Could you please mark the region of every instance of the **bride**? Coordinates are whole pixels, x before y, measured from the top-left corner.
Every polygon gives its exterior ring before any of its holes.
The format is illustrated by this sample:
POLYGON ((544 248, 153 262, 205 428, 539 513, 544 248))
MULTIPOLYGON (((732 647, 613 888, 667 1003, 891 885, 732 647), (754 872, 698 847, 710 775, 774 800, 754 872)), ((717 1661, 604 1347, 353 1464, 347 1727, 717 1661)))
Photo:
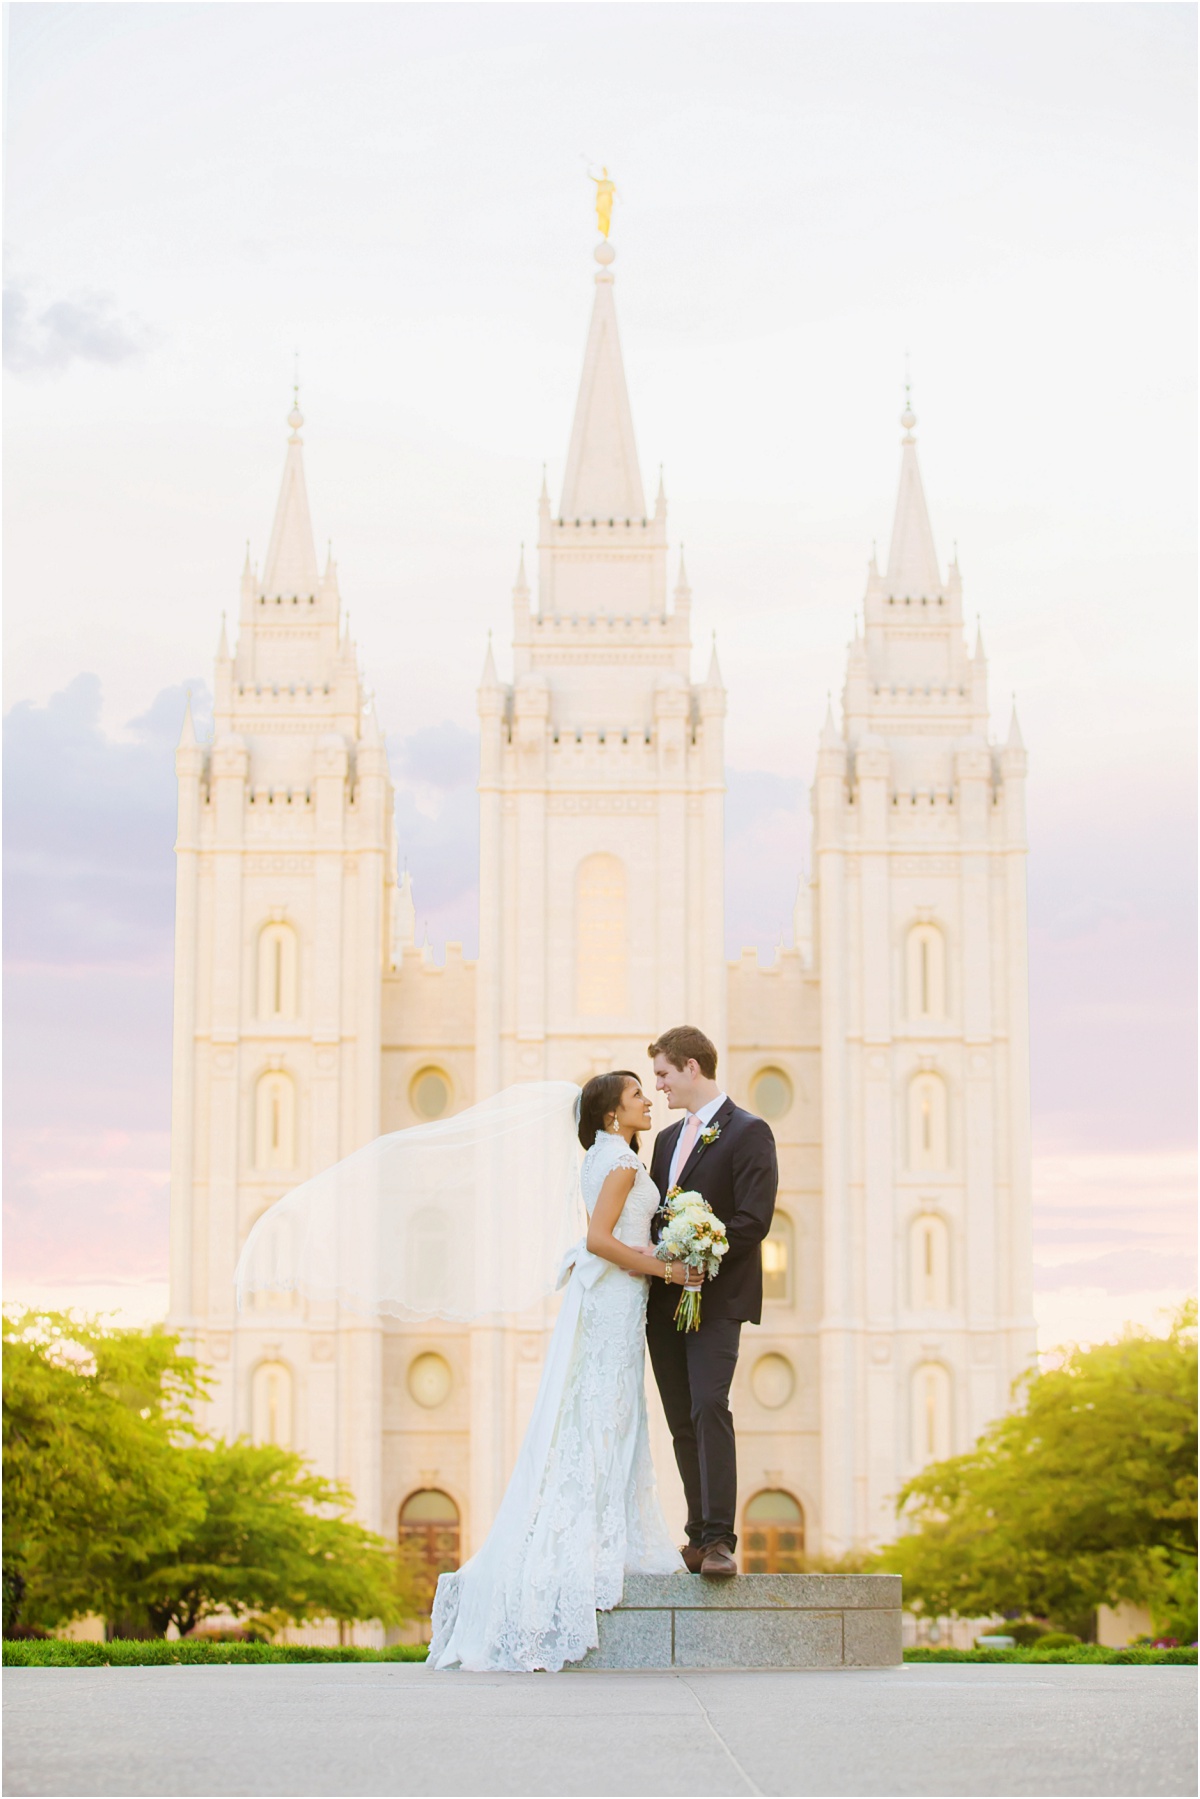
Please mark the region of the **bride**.
POLYGON ((657 1260, 650 1248, 650 1223, 660 1197, 637 1153, 637 1132, 650 1127, 651 1107, 635 1074, 619 1071, 593 1077, 581 1091, 578 1135, 585 1152, 580 1184, 589 1219, 586 1239, 566 1256, 569 1286, 553 1335, 535 1406, 513 1475, 487 1540, 463 1567, 438 1579, 428 1666, 438 1669, 556 1671, 597 1645, 596 1613, 620 1602, 625 1572, 668 1573, 684 1569, 661 1512, 650 1455, 644 1389, 645 1319, 649 1278, 684 1283, 686 1270, 657 1260))
POLYGON ((485 1543, 461 1569, 439 1578, 429 1666, 475 1670, 558 1670, 597 1645, 596 1613, 619 1603, 625 1572, 668 1573, 683 1569, 659 1505, 649 1450, 643 1374, 648 1281, 686 1282, 684 1267, 657 1261, 650 1248, 650 1223, 660 1195, 637 1154, 638 1133, 651 1125, 651 1107, 635 1074, 619 1071, 593 1077, 583 1089, 562 1081, 520 1083, 451 1117, 381 1136, 294 1189, 259 1218, 244 1244, 235 1275, 238 1309, 284 1291, 367 1314, 477 1322, 522 1313, 566 1284, 530 1422, 509 1484, 485 1543), (589 1220, 586 1236, 561 1255, 577 1224, 580 1190, 589 1220))

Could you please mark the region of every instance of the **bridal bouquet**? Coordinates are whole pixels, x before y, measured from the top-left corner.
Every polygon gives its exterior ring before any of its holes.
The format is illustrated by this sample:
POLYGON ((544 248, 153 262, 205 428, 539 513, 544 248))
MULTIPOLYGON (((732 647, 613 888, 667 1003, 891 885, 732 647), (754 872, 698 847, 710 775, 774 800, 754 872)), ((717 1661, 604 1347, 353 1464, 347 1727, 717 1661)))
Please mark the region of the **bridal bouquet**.
MULTIPOLYGON (((699 1193, 674 1187, 668 1192, 663 1207, 666 1217, 656 1248, 657 1258, 666 1262, 681 1261, 708 1279, 715 1277, 729 1248, 724 1224, 699 1193)), ((674 1315, 677 1331, 698 1330, 701 1316, 701 1289, 684 1287, 674 1315)))

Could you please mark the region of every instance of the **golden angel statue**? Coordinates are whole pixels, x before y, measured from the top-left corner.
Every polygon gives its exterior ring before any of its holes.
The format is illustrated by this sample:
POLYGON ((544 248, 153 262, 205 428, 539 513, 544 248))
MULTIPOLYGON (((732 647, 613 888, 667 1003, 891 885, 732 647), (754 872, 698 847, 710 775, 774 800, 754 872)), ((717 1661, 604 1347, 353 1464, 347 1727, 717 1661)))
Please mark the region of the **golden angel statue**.
POLYGON ((601 177, 589 176, 597 185, 595 203, 598 227, 604 238, 608 238, 611 225, 613 200, 616 194, 615 186, 608 174, 607 167, 602 167, 601 177))

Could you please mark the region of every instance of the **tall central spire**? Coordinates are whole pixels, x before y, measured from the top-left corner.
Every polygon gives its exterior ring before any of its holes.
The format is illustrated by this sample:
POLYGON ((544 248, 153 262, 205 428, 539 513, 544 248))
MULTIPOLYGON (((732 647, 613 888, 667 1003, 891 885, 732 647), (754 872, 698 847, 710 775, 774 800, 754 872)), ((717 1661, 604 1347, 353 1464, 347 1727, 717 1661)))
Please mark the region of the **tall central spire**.
POLYGON ((283 477, 264 569, 262 591, 269 598, 297 596, 304 599, 317 593, 319 573, 304 472, 300 429, 304 421, 298 406, 298 395, 294 394, 294 403, 287 422, 291 428, 283 477))
POLYGON ((617 327, 611 266, 616 253, 606 239, 597 246, 594 257, 601 266, 595 277, 596 292, 569 448, 559 516, 565 520, 643 519, 645 502, 617 327))
POLYGON ((916 419, 906 395, 905 410, 899 419, 906 433, 902 441, 902 461, 897 504, 887 564, 886 585, 889 592, 899 598, 925 596, 931 598, 941 591, 942 586, 928 509, 916 455, 916 442, 913 432, 916 419))

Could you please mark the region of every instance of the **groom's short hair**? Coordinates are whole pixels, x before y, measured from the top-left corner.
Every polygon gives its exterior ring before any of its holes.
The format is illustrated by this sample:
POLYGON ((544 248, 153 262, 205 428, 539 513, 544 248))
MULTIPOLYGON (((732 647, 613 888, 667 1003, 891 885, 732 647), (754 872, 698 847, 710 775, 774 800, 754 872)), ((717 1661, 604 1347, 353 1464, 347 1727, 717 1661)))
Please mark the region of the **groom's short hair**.
POLYGON ((667 1058, 673 1066, 682 1071, 688 1060, 695 1060, 705 1078, 715 1079, 717 1064, 717 1051, 710 1039, 696 1027, 685 1025, 669 1029, 647 1047, 651 1060, 661 1054, 667 1058))

